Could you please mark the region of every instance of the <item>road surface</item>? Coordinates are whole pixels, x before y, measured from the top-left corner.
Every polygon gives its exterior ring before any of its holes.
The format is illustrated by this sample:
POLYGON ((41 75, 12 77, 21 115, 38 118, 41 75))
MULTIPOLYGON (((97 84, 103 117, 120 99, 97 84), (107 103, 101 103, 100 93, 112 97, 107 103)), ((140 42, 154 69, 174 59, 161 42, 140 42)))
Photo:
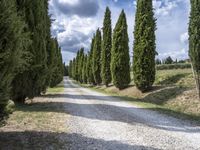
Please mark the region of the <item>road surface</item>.
POLYGON ((69 143, 68 149, 73 150, 113 150, 141 150, 150 149, 187 150, 200 150, 200 127, 191 124, 159 113, 154 111, 148 110, 120 100, 117 98, 109 96, 83 88, 75 84, 69 79, 65 77, 65 90, 64 94, 58 96, 57 98, 65 99, 65 109, 70 115, 70 116, 67 122, 68 131, 68 135, 65 140, 69 143))

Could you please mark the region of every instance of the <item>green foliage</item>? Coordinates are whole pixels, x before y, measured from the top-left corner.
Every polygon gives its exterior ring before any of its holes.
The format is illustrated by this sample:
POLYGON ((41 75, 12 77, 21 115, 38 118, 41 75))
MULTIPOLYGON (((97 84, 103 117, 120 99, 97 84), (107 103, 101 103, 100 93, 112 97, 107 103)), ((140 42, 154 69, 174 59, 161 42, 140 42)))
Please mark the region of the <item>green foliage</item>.
POLYGON ((156 70, 164 70, 179 69, 190 69, 191 68, 191 64, 187 63, 178 63, 176 64, 166 64, 158 65, 156 66, 156 70))
POLYGON ((153 84, 155 80, 155 62, 156 48, 155 39, 156 39, 155 35, 156 25, 156 21, 154 17, 153 7, 152 4, 152 0, 138 0, 137 3, 137 7, 135 23, 135 27, 134 38, 135 38, 134 43, 134 48, 133 67, 134 81, 138 89, 142 90, 140 91, 145 91, 149 89, 153 84))
POLYGON ((116 87, 120 89, 127 87, 131 80, 130 77, 130 65, 129 48, 128 44, 129 40, 127 31, 127 27, 126 16, 123 9, 120 15, 113 33, 113 41, 111 63, 111 69, 113 82, 116 87))
POLYGON ((95 85, 96 84, 94 79, 92 67, 93 61, 93 54, 95 39, 95 35, 92 40, 91 47, 89 54, 88 58, 89 56, 87 63, 87 74, 88 82, 91 84, 95 85))
POLYGON ((101 77, 101 50, 102 52, 101 48, 102 49, 101 45, 102 47, 101 42, 101 31, 98 29, 96 32, 96 34, 94 44, 93 55, 93 59, 92 68, 94 77, 96 84, 101 84, 102 80, 101 77))
POLYGON ((86 54, 84 57, 83 63, 82 76, 83 83, 87 83, 87 60, 88 58, 86 54))
POLYGON ((102 65, 101 66, 101 75, 103 83, 107 86, 108 86, 108 85, 111 81, 112 80, 111 77, 111 72, 110 68, 111 58, 112 40, 112 29, 111 25, 112 27, 111 18, 111 13, 108 7, 106 9, 104 21, 103 26, 103 42, 102 46, 101 61, 102 65))
POLYGON ((79 55, 80 54, 78 58, 78 81, 81 83, 83 83, 83 79, 82 76, 83 78, 82 74, 83 70, 82 72, 84 65, 84 48, 81 48, 80 51, 79 55))
POLYGON ((21 58, 26 55, 26 49, 30 43, 28 32, 25 32, 26 27, 25 22, 24 22, 22 17, 18 15, 17 9, 16 6, 16 1, 14 0, 1 0, 0 5, 0 112, 2 112, 7 104, 8 101, 10 97, 11 84, 13 79, 16 75, 16 73, 25 67, 26 61, 25 61, 21 58))
POLYGON ((167 58, 163 60, 163 64, 173 64, 175 62, 173 60, 170 56, 168 57, 167 58))
POLYGON ((68 68, 69 77, 72 78, 73 76, 73 61, 71 60, 69 64, 69 70, 68 68))
POLYGON ((189 32, 189 55, 192 63, 194 74, 195 79, 199 97, 200 99, 200 1, 198 0, 191 0, 191 11, 190 15, 189 32))

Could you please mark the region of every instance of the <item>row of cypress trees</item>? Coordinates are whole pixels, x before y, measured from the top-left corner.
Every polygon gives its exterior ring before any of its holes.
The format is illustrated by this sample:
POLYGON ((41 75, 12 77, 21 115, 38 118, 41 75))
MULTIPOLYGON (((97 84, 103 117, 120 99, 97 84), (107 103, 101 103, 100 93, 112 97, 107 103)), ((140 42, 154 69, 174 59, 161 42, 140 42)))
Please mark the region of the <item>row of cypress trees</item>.
POLYGON ((113 81, 114 85, 120 89, 127 87, 130 82, 130 67, 129 48, 128 43, 129 39, 128 38, 127 25, 126 16, 123 10, 122 11, 117 22, 113 35, 112 32, 111 10, 107 7, 106 10, 103 25, 103 37, 100 30, 101 29, 97 29, 96 34, 94 34, 91 45, 91 48, 88 54, 84 54, 83 48, 77 52, 77 57, 70 61, 69 68, 69 76, 73 78, 81 83, 89 83, 95 85, 99 85, 102 83, 107 86, 113 81), (77 70, 83 70, 82 71, 77 70))
MULTIPOLYGON (((88 80, 83 82, 97 85, 102 83, 107 86, 112 82, 117 88, 122 89, 127 87, 131 81, 130 74, 130 67, 129 44, 129 39, 127 29, 128 28, 127 24, 126 15, 123 9, 121 13, 112 34, 111 19, 111 12, 107 6, 104 18, 103 29, 103 39, 101 39, 101 33, 99 29, 97 31, 92 40, 91 49, 88 55, 84 55, 82 50, 80 58, 80 51, 78 51, 77 56, 73 61, 70 61, 69 70, 69 76, 83 83, 77 78, 81 76, 76 70, 78 68, 83 70, 82 66, 76 63, 83 60, 83 64, 86 64, 86 71, 83 71, 88 80), (82 57, 86 57, 87 62, 82 59, 82 57)), ((135 27, 134 38, 135 36, 134 45, 133 72, 134 76, 134 80, 137 87, 142 91, 146 91, 151 87, 154 82, 155 78, 155 59, 156 51, 155 38, 156 22, 153 10, 152 1, 138 0, 137 3, 137 9, 135 23, 136 21, 135 27)))
POLYGON ((63 68, 61 50, 58 44, 57 39, 51 37, 51 33, 50 29, 51 25, 51 20, 48 14, 48 0, 8 0, 1 0, 0 5, 0 112, 3 112, 7 104, 9 99, 11 99, 17 102, 24 102, 27 97, 32 98, 41 94, 41 92, 45 92, 46 88, 49 86, 54 86, 62 81, 63 75, 63 68))
MULTIPOLYGON (((101 40, 101 35, 100 30, 98 30, 92 41, 91 48, 89 54, 85 56, 86 58, 82 64, 86 64, 86 68, 85 77, 87 77, 87 82, 85 79, 84 81, 94 85, 99 84, 103 81, 106 86, 112 81, 117 88, 122 89, 127 87, 130 82, 130 78, 129 53, 127 28, 126 17, 124 11, 122 11, 118 20, 113 34, 112 35, 111 20, 111 13, 108 7, 105 14, 103 30, 103 40, 101 40), (101 66, 101 72, 99 71, 101 66), (101 41, 102 43, 102 49, 101 46, 101 41)), ((137 0, 137 8, 135 20, 134 42, 133 55, 133 71, 134 81, 138 89, 144 92, 144 91, 149 90, 152 86, 155 80, 156 69, 155 68, 155 56, 157 55, 155 42, 156 38, 155 34, 156 26, 156 20, 154 17, 153 7, 152 4, 152 0, 137 0)), ((191 0, 191 9, 189 27, 189 55, 192 63, 193 73, 195 78, 197 90, 200 99, 200 27, 199 23, 200 19, 200 0, 191 0)), ((69 71, 70 69, 70 77, 73 77, 75 80, 74 74, 76 71, 74 66, 78 60, 79 62, 79 57, 76 57, 70 64, 69 71)), ((82 68, 81 66, 77 65, 77 67, 82 68)), ((77 77, 81 75, 76 74, 77 77)))

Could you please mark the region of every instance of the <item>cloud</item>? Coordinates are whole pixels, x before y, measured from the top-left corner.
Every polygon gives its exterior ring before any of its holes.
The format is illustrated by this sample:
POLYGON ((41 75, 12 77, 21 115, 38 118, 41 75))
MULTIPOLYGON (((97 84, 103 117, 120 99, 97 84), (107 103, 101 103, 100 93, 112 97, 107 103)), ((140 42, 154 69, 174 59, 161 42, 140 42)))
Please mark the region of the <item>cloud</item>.
MULTIPOLYGON (((112 14, 112 23, 114 28, 122 8, 126 11, 128 27, 130 53, 132 57, 133 38, 135 10, 136 10, 136 0, 50 0, 50 4, 49 6, 50 12, 55 20, 52 25, 52 34, 58 38, 59 43, 62 48, 64 59, 66 62, 74 58, 76 51, 82 47, 84 47, 88 51, 90 47, 91 39, 93 35, 98 27, 102 28, 103 19, 106 6, 110 7, 112 14)), ((183 59, 188 57, 188 37, 187 33, 189 18, 190 0, 153 0, 153 4, 155 13, 155 17, 157 18, 157 27, 156 36, 157 50, 159 54, 159 58, 164 58, 170 55, 174 58, 183 59)))
POLYGON ((52 0, 51 4, 55 7, 57 8, 57 10, 64 14, 68 16, 75 15, 77 15, 81 17, 86 17, 95 16, 97 14, 99 7, 98 1, 94 0, 52 0))
POLYGON ((186 44, 188 44, 188 41, 189 37, 188 32, 184 32, 186 33, 181 34, 180 39, 181 43, 186 44))

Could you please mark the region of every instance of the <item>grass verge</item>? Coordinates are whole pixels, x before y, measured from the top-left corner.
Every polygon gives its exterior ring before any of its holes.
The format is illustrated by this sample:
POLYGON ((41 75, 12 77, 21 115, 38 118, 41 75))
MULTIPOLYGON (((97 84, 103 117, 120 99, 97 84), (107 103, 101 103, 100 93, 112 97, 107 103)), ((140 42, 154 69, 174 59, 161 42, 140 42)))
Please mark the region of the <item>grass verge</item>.
MULTIPOLYGON (((67 132, 66 121, 69 116, 64 107, 60 101, 63 101, 59 99, 53 99, 47 96, 36 97, 32 100, 26 102, 26 104, 15 104, 15 110, 9 117, 6 122, 6 126, 0 127, 0 149, 14 149, 18 150, 25 149, 64 149, 66 142, 64 144, 64 140, 62 140, 62 136, 67 132)), ((64 86, 62 82, 61 84, 54 88, 48 89, 48 93, 54 94, 58 94, 64 91, 64 86)))

